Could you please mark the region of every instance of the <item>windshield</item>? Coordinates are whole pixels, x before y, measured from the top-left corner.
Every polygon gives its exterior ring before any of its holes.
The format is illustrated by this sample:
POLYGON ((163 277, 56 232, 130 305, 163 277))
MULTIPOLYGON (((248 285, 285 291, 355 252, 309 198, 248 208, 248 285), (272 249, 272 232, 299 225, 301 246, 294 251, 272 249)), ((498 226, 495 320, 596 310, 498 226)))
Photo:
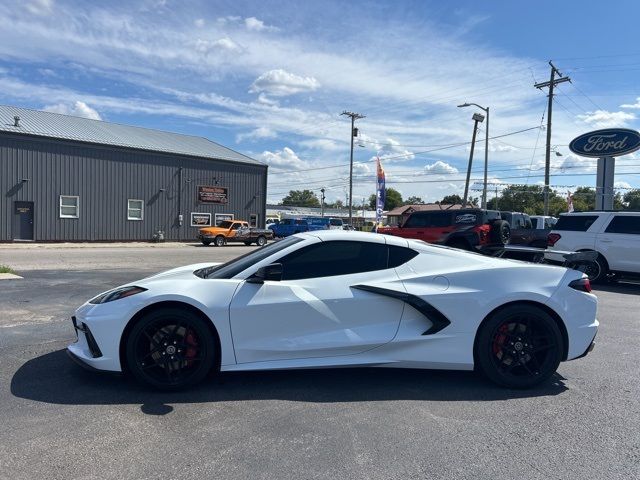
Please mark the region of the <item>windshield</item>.
POLYGON ((220 265, 199 269, 193 272, 196 276, 207 279, 229 279, 253 265, 278 252, 305 239, 292 236, 279 241, 272 243, 220 265))
POLYGON ((218 224, 219 229, 220 228, 225 228, 227 229, 231 227, 232 223, 231 221, 223 221, 218 224))

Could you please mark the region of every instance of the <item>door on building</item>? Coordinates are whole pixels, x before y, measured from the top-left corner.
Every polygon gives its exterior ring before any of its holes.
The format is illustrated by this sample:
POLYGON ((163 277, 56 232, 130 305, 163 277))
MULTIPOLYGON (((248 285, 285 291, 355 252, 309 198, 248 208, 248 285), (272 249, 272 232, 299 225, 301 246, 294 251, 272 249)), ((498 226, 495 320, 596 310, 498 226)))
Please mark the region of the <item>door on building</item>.
POLYGON ((13 230, 14 234, 13 236, 15 240, 34 240, 34 236, 33 223, 34 215, 33 211, 34 207, 34 202, 16 201, 14 204, 14 225, 13 230))

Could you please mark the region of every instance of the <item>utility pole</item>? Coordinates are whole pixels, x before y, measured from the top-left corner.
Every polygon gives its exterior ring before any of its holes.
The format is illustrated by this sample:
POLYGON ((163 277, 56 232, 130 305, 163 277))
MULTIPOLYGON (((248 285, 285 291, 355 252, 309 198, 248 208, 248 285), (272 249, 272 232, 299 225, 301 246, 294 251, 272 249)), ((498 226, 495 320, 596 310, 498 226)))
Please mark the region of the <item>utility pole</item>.
POLYGON ((358 133, 357 129, 355 127, 355 120, 365 118, 365 116, 355 112, 343 111, 341 115, 351 117, 351 132, 350 157, 349 192, 349 222, 351 226, 353 224, 352 209, 352 202, 353 180, 353 157, 354 137, 356 137, 358 133))
POLYGON ((324 207, 325 193, 325 189, 323 188, 320 189, 321 193, 321 217, 324 217, 324 207))
POLYGON ((487 206, 487 193, 488 159, 489 137, 489 132, 490 108, 481 106, 476 103, 471 103, 465 102, 464 104, 458 105, 458 108, 473 106, 475 106, 486 112, 486 120, 485 143, 484 173, 484 182, 482 191, 481 208, 486 210, 487 206))
POLYGON ((547 114, 547 124, 545 170, 544 201, 544 214, 546 217, 549 213, 549 195, 550 173, 551 143, 552 110, 554 90, 555 85, 568 81, 571 81, 569 77, 563 77, 559 70, 549 60, 549 64, 551 68, 550 80, 547 82, 536 83, 533 87, 540 89, 549 86, 547 114), (556 73, 559 78, 555 78, 556 73))
POLYGON ((465 185, 464 195, 462 203, 462 208, 466 207, 467 202, 471 171, 475 144, 477 131, 478 123, 484 121, 484 116, 480 114, 476 113, 472 116, 472 120, 474 120, 474 125, 471 146, 468 167, 465 185))

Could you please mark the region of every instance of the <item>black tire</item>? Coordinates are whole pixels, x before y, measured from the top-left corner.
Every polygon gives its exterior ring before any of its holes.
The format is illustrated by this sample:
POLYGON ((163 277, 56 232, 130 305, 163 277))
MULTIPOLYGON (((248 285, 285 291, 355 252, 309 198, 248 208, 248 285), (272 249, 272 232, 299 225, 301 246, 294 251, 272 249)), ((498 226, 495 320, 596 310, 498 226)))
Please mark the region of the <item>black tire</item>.
POLYGON ((547 312, 535 306, 522 304, 505 307, 497 312, 482 325, 476 339, 475 350, 476 365, 483 374, 493 382, 506 387, 521 389, 533 387, 547 380, 556 372, 563 355, 563 339, 557 324, 547 312))
POLYGON ((468 251, 472 250, 468 242, 463 240, 454 240, 446 245, 452 248, 456 248, 462 250, 468 251))
POLYGON ((151 312, 140 319, 131 330, 126 340, 126 363, 129 370, 137 380, 149 386, 164 390, 179 390, 202 381, 213 368, 216 360, 216 343, 212 334, 202 318, 190 311, 177 308, 168 308, 151 312))
POLYGON ((215 238, 214 242, 216 246, 221 247, 225 245, 225 240, 224 236, 220 235, 219 235, 215 238))
POLYGON ((246 241, 244 242, 245 246, 249 246, 253 243, 250 241, 246 241))
POLYGON ((205 246, 209 246, 211 243, 211 241, 209 240, 201 240, 202 244, 205 246))
POLYGON ((509 243, 510 237, 510 226, 508 222, 503 220, 497 220, 491 224, 490 235, 490 239, 492 243, 502 245, 509 243))
POLYGON ((266 237, 262 235, 261 235, 257 237, 256 244, 261 247, 265 245, 266 245, 267 241, 266 237))
POLYGON ((583 269, 584 273, 588 275, 590 282, 595 284, 600 283, 604 283, 608 280, 609 269, 608 265, 606 261, 602 255, 598 254, 598 256, 595 261, 586 263, 583 269))

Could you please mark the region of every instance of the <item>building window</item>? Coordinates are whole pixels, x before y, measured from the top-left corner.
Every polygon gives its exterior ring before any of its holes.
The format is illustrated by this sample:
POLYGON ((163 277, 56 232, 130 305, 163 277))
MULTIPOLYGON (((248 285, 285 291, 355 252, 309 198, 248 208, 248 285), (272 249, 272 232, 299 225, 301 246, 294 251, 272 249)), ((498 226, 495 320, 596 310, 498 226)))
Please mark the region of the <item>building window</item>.
POLYGON ((258 215, 256 214, 251 214, 249 220, 249 226, 254 228, 258 227, 258 215))
POLYGON ((144 201, 135 199, 128 199, 127 214, 127 220, 143 220, 144 201))
POLYGON ((68 196, 60 195, 60 218, 79 218, 79 196, 68 196))
POLYGON ((234 214, 220 214, 216 213, 214 218, 215 226, 219 226, 221 222, 226 221, 233 221, 234 219, 234 214))

